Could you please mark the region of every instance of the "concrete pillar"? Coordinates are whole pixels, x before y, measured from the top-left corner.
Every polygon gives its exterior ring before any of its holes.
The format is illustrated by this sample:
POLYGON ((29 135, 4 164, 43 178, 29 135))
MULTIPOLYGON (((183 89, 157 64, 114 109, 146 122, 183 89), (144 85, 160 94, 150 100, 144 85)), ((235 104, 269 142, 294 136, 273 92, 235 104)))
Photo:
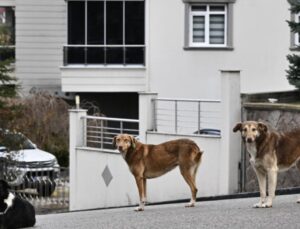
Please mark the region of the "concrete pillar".
POLYGON ((147 139, 146 138, 146 131, 149 130, 153 130, 154 128, 154 104, 152 100, 156 98, 157 98, 157 93, 148 93, 144 92, 139 94, 139 140, 145 143, 146 143, 147 139))
POLYGON ((232 130, 236 123, 241 121, 241 110, 240 87, 240 71, 236 70, 232 71, 228 70, 221 70, 221 123, 222 121, 221 130, 221 138, 220 161, 219 171, 220 173, 220 194, 230 194, 238 191, 239 173, 239 164, 241 157, 241 149, 240 138, 238 134, 232 132, 232 130))
POLYGON ((87 110, 77 109, 71 109, 73 110, 69 110, 69 160, 70 182, 70 191, 69 195, 70 201, 69 209, 71 210, 76 209, 76 199, 77 181, 76 183, 77 177, 77 160, 76 147, 85 145, 84 144, 84 124, 85 120, 83 120, 80 118, 87 115, 87 110))

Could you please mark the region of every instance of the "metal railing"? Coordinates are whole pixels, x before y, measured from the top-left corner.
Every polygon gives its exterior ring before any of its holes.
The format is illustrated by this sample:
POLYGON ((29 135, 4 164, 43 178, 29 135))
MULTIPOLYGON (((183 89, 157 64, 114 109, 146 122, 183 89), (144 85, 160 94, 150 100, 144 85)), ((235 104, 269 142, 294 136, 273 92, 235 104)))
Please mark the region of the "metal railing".
POLYGON ((145 45, 66 45, 63 47, 64 57, 64 66, 71 64, 98 65, 145 65, 145 45))
POLYGON ((114 135, 125 133, 135 136, 139 136, 139 120, 135 119, 128 119, 112 118, 93 116, 85 116, 82 117, 84 124, 84 146, 88 147, 97 148, 108 150, 112 150, 113 148, 112 143, 114 135))
POLYGON ((1 160, 0 165, 1 179, 6 180, 9 184, 12 192, 24 199, 25 199, 32 203, 38 213, 49 212, 68 211, 69 207, 69 169, 64 167, 38 168, 20 167, 18 163, 11 161, 1 160))
POLYGON ((220 106, 221 104, 219 100, 208 100, 186 99, 176 99, 162 98, 152 99, 153 104, 154 114, 153 113, 154 121, 154 131, 159 132, 167 133, 184 134, 201 134, 220 135, 220 127, 221 123, 220 110, 221 110, 220 106))

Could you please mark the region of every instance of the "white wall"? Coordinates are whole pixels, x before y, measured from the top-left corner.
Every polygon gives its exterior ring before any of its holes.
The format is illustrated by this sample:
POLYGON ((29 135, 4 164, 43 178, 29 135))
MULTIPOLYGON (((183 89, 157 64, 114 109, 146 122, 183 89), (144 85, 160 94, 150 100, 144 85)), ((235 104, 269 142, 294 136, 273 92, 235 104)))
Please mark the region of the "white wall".
MULTIPOLYGON (((76 164, 72 171, 76 173, 76 177, 71 177, 72 188, 70 191, 72 196, 70 199, 70 210, 77 210, 99 208, 134 205, 139 203, 138 190, 133 175, 131 174, 125 161, 119 153, 108 153, 85 148, 78 148, 75 152, 76 164), (102 177, 102 173, 107 165, 113 177, 113 178, 107 187, 102 177)), ((198 193, 197 197, 220 195, 219 186, 220 180, 218 176, 218 159, 220 152, 220 138, 203 138, 195 138, 198 144, 206 150, 203 156, 203 160, 198 171, 197 181, 198 193)), ((148 180, 147 186, 148 202, 158 202, 172 200, 189 199, 191 196, 190 189, 182 177, 177 167, 176 169, 158 178, 148 180)), ((159 142, 169 139, 174 139, 176 136, 165 136, 150 134, 147 137, 150 143, 159 142)))
POLYGON ((61 76, 62 90, 68 92, 142 92, 146 90, 146 78, 145 73, 146 71, 144 67, 107 67, 103 68, 95 66, 91 66, 87 67, 83 65, 76 66, 69 66, 61 67, 61 76))
POLYGON ((29 90, 33 87, 38 87, 42 89, 49 89, 53 91, 60 91, 61 86, 60 77, 60 72, 59 68, 62 64, 63 56, 63 45, 66 41, 67 28, 66 25, 66 3, 62 0, 16 0, 16 77, 21 80, 22 87, 25 92, 29 90))
POLYGON ((0 2, 0 6, 15 6, 15 0, 1 0, 0 2))
POLYGON ((290 32, 286 20, 290 19, 289 5, 287 1, 259 0, 237 0, 234 5, 233 26, 233 51, 227 50, 183 50, 184 44, 184 5, 182 0, 166 0, 162 1, 158 0, 149 1, 149 40, 150 58, 148 67, 150 76, 150 91, 158 93, 160 97, 197 98, 220 99, 220 85, 221 79, 218 71, 221 69, 239 69, 242 71, 241 80, 241 92, 246 93, 250 92, 281 91, 293 89, 288 83, 285 77, 285 69, 287 69, 288 63, 285 56, 289 53, 290 41, 290 32))
MULTIPOLYGON (((219 174, 220 165, 221 161, 219 159, 222 152, 221 147, 221 141, 219 137, 197 137, 174 135, 170 134, 168 135, 164 134, 160 134, 148 132, 147 135, 147 144, 158 144, 165 141, 181 138, 188 138, 196 142, 196 143, 204 153, 202 157, 202 161, 200 165, 198 170, 198 174, 196 180, 198 191, 197 197, 213 196, 221 194, 229 194, 227 193, 223 193, 219 185, 221 182, 219 174)), ((166 175, 157 179, 149 180, 149 186, 148 184, 149 194, 149 198, 154 198, 150 196, 160 195, 157 197, 161 201, 172 199, 172 194, 174 199, 185 199, 190 198, 190 190, 186 183, 183 179, 178 168, 166 175), (157 187, 163 187, 160 193, 157 191, 157 187), (174 190, 179 191, 176 197, 174 194, 174 190)))

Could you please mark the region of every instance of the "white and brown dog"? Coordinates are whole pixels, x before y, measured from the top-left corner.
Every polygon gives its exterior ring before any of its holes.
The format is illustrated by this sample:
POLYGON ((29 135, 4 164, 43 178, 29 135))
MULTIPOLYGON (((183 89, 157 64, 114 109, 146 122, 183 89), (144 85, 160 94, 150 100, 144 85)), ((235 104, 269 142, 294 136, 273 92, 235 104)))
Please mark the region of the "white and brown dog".
POLYGON ((136 181, 140 198, 140 205, 134 210, 139 211, 143 211, 146 200, 146 179, 158 177, 172 170, 178 165, 181 173, 191 190, 192 196, 191 200, 187 207, 194 207, 196 199, 197 190, 195 181, 197 170, 201 161, 202 153, 203 153, 199 148, 195 142, 187 139, 180 139, 166 142, 156 145, 144 144, 136 140, 133 136, 126 134, 121 134, 114 137, 113 144, 120 152, 127 163, 136 181))
MULTIPOLYGON (((247 150, 250 155, 250 162, 253 167, 258 179, 260 194, 260 201, 253 207, 260 208, 267 208, 272 207, 273 200, 275 197, 275 193, 277 182, 277 173, 280 171, 287 170, 295 164, 300 171, 300 128, 286 133, 281 133, 274 131, 270 131, 264 123, 253 121, 246 121, 242 123, 237 123, 233 130, 235 132, 240 131, 247 150), (266 195, 266 187, 267 175, 268 177, 268 198, 266 195)), ((296 202, 300 203, 300 199, 296 202)))

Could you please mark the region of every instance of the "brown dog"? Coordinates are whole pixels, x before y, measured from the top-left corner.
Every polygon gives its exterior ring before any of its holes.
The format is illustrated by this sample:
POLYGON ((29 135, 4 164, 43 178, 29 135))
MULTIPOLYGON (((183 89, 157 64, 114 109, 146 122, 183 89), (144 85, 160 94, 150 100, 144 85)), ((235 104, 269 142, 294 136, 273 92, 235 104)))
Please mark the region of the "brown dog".
POLYGON ((172 170, 178 165, 182 175, 190 187, 192 194, 191 202, 186 207, 194 207, 196 199, 197 190, 195 180, 198 167, 201 161, 202 153, 203 153, 196 144, 195 142, 187 139, 181 139, 170 141, 157 145, 144 144, 136 140, 133 136, 126 134, 121 134, 113 138, 113 144, 120 152, 127 163, 131 172, 135 177, 139 193, 140 201, 139 207, 136 208, 136 211, 143 211, 146 200, 146 179, 154 178, 162 175, 172 170))
MULTIPOLYGON (((278 171, 287 170, 295 164, 300 171, 300 129, 285 133, 279 133, 274 131, 270 131, 264 123, 253 121, 247 121, 242 123, 237 123, 233 130, 235 132, 240 131, 243 140, 250 155, 250 162, 256 173, 258 179, 260 191, 260 201, 253 207, 259 208, 272 207, 272 203, 275 196, 275 193, 277 181, 277 175, 278 171), (266 197, 266 178, 268 175, 268 197, 266 197)), ((300 199, 296 202, 300 203, 300 199)))

